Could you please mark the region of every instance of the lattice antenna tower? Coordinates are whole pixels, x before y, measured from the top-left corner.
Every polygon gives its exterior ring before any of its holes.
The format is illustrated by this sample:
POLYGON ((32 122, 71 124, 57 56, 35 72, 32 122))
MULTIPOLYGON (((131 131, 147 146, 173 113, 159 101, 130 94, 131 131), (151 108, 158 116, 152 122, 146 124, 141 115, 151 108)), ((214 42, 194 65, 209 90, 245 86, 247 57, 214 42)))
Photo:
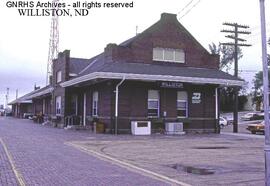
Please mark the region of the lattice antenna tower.
MULTIPOLYGON (((56 15, 52 15, 51 22, 50 32, 49 47, 48 55, 47 68, 47 73, 46 84, 47 86, 50 82, 50 77, 52 76, 53 70, 53 60, 57 58, 58 53, 59 49, 59 20, 57 15, 55 14, 56 15)), ((52 0, 52 4, 57 3, 60 1, 58 0, 52 0)))

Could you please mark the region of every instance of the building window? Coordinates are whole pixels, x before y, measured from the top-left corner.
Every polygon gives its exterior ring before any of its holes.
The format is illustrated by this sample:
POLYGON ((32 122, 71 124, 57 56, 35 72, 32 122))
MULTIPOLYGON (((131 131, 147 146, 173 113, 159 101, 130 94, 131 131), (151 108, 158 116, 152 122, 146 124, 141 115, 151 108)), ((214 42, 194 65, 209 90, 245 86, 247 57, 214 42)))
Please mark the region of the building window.
POLYGON ((159 117, 159 92, 156 90, 149 90, 148 93, 148 117, 159 117))
POLYGON ((56 96, 56 115, 61 115, 61 96, 56 96))
POLYGON ((58 83, 62 81, 62 75, 61 71, 57 71, 56 78, 56 82, 58 83))
POLYGON ((187 92, 185 91, 178 91, 177 94, 177 117, 187 117, 188 115, 188 99, 187 92))
POLYGON ((153 51, 153 60, 159 61, 174 62, 181 63, 185 63, 185 55, 184 51, 180 49, 176 49, 160 48, 154 48, 153 51))
POLYGON ((92 116, 98 116, 98 93, 96 90, 94 93, 93 91, 92 100, 92 116))

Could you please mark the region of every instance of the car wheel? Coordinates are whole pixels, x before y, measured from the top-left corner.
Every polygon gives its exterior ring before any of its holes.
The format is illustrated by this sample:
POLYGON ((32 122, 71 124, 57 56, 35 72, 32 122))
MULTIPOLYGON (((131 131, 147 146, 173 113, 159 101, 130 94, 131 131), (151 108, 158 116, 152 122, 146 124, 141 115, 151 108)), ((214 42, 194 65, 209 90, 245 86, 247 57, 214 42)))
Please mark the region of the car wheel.
POLYGON ((256 134, 256 131, 251 131, 252 134, 256 134))
POLYGON ((220 128, 223 129, 224 127, 223 123, 222 125, 221 123, 220 128))

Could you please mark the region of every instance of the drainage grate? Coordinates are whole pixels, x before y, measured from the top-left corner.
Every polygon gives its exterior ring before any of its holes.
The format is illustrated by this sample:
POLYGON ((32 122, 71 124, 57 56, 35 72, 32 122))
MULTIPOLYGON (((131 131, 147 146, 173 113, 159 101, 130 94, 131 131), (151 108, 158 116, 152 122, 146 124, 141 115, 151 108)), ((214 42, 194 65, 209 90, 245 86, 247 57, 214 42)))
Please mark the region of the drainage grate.
POLYGON ((213 169, 198 167, 189 166, 185 166, 178 164, 176 164, 171 167, 179 171, 183 171, 189 173, 199 175, 211 175, 215 173, 215 170, 213 169))
POLYGON ((206 146, 204 147, 194 147, 194 149, 211 149, 209 150, 214 149, 229 149, 229 147, 221 146, 206 146))

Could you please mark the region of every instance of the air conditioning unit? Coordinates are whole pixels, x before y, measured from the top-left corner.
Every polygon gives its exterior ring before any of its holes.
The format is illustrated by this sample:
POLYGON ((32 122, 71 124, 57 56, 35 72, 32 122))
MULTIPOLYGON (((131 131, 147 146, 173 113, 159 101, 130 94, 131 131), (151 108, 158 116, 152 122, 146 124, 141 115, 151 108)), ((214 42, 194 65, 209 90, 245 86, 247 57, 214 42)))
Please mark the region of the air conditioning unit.
POLYGON ((150 135, 151 133, 151 122, 149 121, 131 121, 131 131, 133 135, 150 135))
POLYGON ((165 124, 166 134, 179 134, 177 135, 181 134, 185 134, 185 132, 183 130, 183 123, 181 122, 169 122, 165 124))

